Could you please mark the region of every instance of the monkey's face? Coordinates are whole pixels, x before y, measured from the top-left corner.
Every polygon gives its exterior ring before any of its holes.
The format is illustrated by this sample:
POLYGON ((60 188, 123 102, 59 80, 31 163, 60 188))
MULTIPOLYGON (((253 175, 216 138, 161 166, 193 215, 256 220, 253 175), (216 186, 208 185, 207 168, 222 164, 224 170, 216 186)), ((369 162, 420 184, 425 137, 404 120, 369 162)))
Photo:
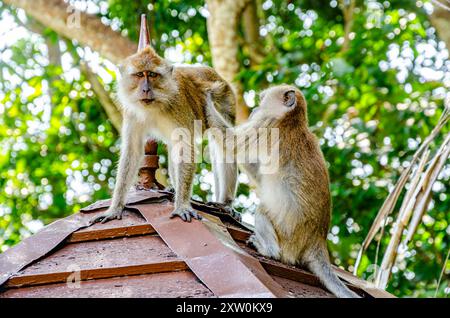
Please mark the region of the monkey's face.
POLYGON ((156 54, 152 48, 148 47, 142 51, 127 58, 120 69, 122 77, 119 83, 119 88, 127 97, 132 104, 138 104, 147 108, 156 106, 160 106, 169 100, 171 95, 177 89, 173 87, 172 72, 173 66, 156 54))
POLYGON ((260 106, 258 112, 263 112, 267 115, 276 118, 281 118, 295 110, 306 111, 306 103, 303 94, 296 87, 284 84, 282 85, 276 86, 269 88, 265 90, 260 93, 260 106))

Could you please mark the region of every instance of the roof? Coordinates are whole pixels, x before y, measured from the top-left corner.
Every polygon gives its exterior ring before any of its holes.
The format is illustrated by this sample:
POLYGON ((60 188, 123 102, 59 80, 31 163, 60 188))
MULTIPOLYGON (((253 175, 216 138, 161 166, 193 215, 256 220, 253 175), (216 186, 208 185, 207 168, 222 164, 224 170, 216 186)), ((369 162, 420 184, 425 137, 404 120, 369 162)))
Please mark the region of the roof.
MULTIPOLYGON (((122 219, 88 226, 90 220, 97 214, 105 211, 111 200, 102 200, 94 203, 75 214, 51 223, 38 232, 0 255, 0 298, 13 297, 257 297, 335 297, 322 286, 317 277, 302 268, 286 265, 260 255, 246 244, 252 229, 240 221, 240 215, 232 211, 191 200, 192 206, 203 214, 203 221, 184 222, 179 218, 169 219, 173 206, 172 193, 160 190, 162 187, 155 178, 158 161, 156 142, 149 140, 145 146, 145 157, 139 173, 139 182, 135 191, 128 193, 126 210, 122 219)), ((363 297, 394 297, 390 294, 379 289, 341 269, 334 267, 336 274, 350 288, 363 297)))
MULTIPOLYGON (((50 231, 42 230, 47 236, 38 233, 0 255, 0 271, 5 272, 7 263, 16 258, 33 260, 5 281, 0 297, 218 297, 250 297, 254 296, 297 297, 334 297, 320 283, 314 275, 303 269, 286 265, 263 257, 245 243, 251 232, 228 217, 218 217, 203 211, 204 221, 183 222, 177 219, 169 220, 168 216, 173 206, 170 200, 162 200, 162 193, 141 190, 130 201, 145 217, 133 211, 126 211, 122 220, 114 220, 104 224, 98 224, 73 231, 68 224, 74 224, 75 220, 90 218, 104 210, 109 201, 97 202, 85 211, 49 225, 50 231), (70 234, 57 245, 54 237, 67 228, 70 234), (229 267, 234 268, 241 263, 244 274, 224 273, 229 267), (46 246, 50 252, 37 257, 44 249, 37 251, 29 246, 46 246), (166 229, 154 219, 146 220, 159 216, 167 224, 166 229), (250 276, 244 272, 249 269, 256 278, 244 278, 250 276), (222 257, 216 262, 217 254, 222 257), (75 282, 77 278, 81 280, 79 284, 75 282), (232 275, 238 275, 235 280, 232 275)), ((337 268, 337 274, 348 282, 348 286, 364 297, 389 297, 388 293, 372 288, 365 282, 337 268)), ((214 210, 203 206, 201 210, 214 210)))

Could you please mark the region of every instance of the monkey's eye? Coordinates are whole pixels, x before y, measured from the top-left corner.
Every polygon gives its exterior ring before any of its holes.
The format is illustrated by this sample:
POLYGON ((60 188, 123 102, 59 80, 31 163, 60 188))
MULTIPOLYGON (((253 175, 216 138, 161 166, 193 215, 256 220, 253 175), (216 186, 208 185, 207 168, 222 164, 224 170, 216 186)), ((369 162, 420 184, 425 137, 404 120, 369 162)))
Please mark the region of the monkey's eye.
POLYGON ((138 72, 134 74, 136 75, 134 76, 140 77, 144 77, 144 73, 142 72, 138 72))
POLYGON ((149 74, 148 75, 153 78, 155 78, 160 74, 153 72, 149 72, 149 74))

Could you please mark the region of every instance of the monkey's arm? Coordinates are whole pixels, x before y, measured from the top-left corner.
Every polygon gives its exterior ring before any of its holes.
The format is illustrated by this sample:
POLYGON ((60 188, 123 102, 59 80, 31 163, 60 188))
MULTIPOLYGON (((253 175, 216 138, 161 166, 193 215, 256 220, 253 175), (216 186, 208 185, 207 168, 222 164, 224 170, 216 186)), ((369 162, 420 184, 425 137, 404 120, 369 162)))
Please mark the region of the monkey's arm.
POLYGON ((125 117, 123 122, 122 135, 121 151, 116 182, 111 204, 107 211, 93 219, 90 223, 95 223, 100 221, 103 223, 109 220, 116 219, 121 219, 123 211, 125 205, 126 195, 135 177, 136 177, 139 165, 142 161, 144 148, 144 130, 141 124, 132 117, 125 117))
POLYGON ((259 167, 259 163, 250 163, 246 164, 240 164, 239 166, 244 173, 249 177, 251 184, 256 185, 254 186, 259 186, 260 181, 259 172, 258 174, 259 167))
MULTIPOLYGON (((208 113, 214 122, 216 126, 222 125, 227 128, 231 128, 234 136, 239 135, 243 136, 245 138, 241 140, 241 145, 238 139, 238 145, 234 145, 234 141, 232 144, 234 149, 232 151, 236 148, 241 150, 243 149, 247 152, 251 146, 249 144, 249 140, 245 139, 246 136, 253 127, 253 122, 249 120, 249 121, 245 123, 238 126, 234 127, 227 121, 217 109, 214 104, 214 100, 213 96, 214 92, 214 88, 207 92, 206 100, 208 113)), ((259 182, 258 171, 259 167, 259 163, 254 162, 252 163, 246 163, 240 164, 241 169, 246 173, 253 183, 257 185, 259 182)), ((232 141, 227 138, 226 141, 227 143, 232 141)), ((251 156, 253 161, 256 159, 251 156)), ((229 148, 228 151, 231 151, 229 148)))
POLYGON ((228 128, 232 128, 233 126, 229 121, 225 119, 221 113, 219 112, 215 106, 215 97, 216 91, 222 88, 221 84, 224 84, 222 83, 218 83, 218 84, 214 86, 207 92, 206 97, 206 109, 209 116, 209 118, 212 122, 214 126, 219 127, 228 128))

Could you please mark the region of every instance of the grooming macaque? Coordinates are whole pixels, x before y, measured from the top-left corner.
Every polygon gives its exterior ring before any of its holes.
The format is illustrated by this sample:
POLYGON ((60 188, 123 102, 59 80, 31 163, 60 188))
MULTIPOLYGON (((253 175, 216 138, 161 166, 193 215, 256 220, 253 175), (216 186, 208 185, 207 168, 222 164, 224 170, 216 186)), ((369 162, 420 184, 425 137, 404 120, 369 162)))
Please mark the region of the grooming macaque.
MULTIPOLYGON (((288 264, 302 264, 316 274, 325 286, 338 297, 359 297, 343 284, 334 273, 330 264, 326 241, 329 228, 331 212, 331 203, 328 174, 324 159, 316 138, 308 129, 307 108, 304 96, 297 88, 285 84, 268 89, 261 93, 261 105, 254 111, 247 122, 232 129, 236 136, 248 135, 251 130, 263 128, 278 128, 279 144, 278 172, 269 174, 262 173, 260 162, 244 165, 245 170, 256 184, 260 202, 255 217, 255 232, 249 240, 261 254, 281 261, 288 264)), ((220 118, 223 124, 228 124, 216 109, 213 97, 208 98, 208 110, 215 119, 220 118)), ((245 148, 255 148, 256 144, 247 141, 245 148)), ((238 143, 237 150, 244 148, 238 143)), ((274 142, 273 147, 278 146, 274 142)))
MULTIPOLYGON (((117 177, 111 205, 105 213, 92 220, 92 222, 120 219, 125 205, 126 195, 136 176, 143 157, 145 139, 149 135, 164 142, 168 147, 170 181, 175 190, 175 208, 171 216, 179 216, 185 221, 200 217, 190 205, 192 186, 196 165, 194 161, 194 140, 189 140, 192 151, 186 154, 189 160, 178 162, 173 153, 174 142, 171 137, 177 128, 190 132, 190 136, 194 136, 194 120, 202 121, 203 128, 211 128, 217 122, 206 115, 206 92, 213 83, 223 83, 222 90, 215 95, 215 101, 220 107, 220 114, 230 122, 234 122, 235 110, 235 97, 230 87, 212 68, 204 67, 174 66, 157 54, 151 47, 144 15, 141 24, 141 32, 138 52, 125 60, 120 68, 122 77, 118 84, 118 96, 123 109, 122 145, 117 177)), ((215 177, 215 200, 227 206, 234 198, 237 176, 237 164, 226 164, 220 158, 223 152, 215 137, 210 137, 209 144, 212 166, 215 177)), ((220 124, 213 127, 225 130, 227 126, 220 124)))

